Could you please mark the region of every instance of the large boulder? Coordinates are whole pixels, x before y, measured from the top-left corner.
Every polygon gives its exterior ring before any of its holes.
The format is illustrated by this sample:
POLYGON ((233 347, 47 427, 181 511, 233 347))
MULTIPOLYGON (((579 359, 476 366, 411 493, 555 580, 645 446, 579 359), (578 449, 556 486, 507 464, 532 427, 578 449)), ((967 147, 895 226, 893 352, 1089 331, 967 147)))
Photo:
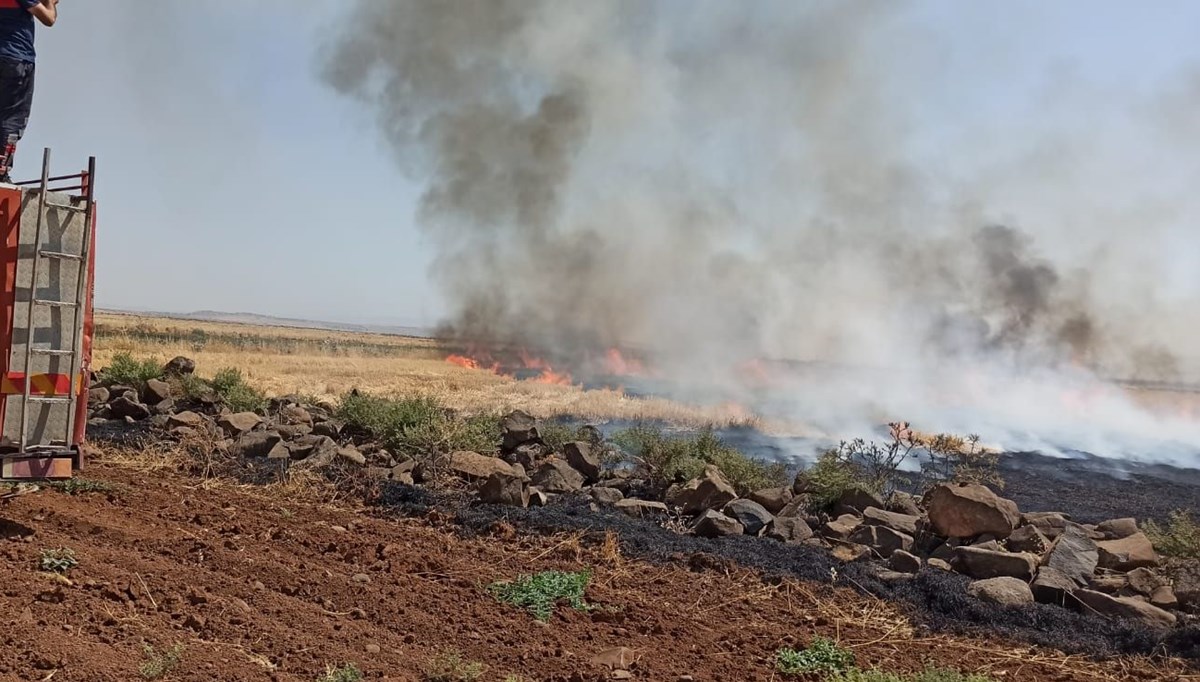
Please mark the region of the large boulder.
POLYGON ((443 471, 468 481, 483 481, 489 478, 493 473, 513 473, 513 466, 498 458, 492 457, 469 451, 458 451, 445 455, 439 455, 433 458, 431 462, 424 462, 419 465, 414 473, 417 479, 428 480, 438 471, 443 471))
POLYGON ((722 512, 742 524, 746 535, 759 536, 774 518, 761 504, 748 499, 736 499, 726 504, 722 512))
POLYGON ((156 405, 172 399, 172 393, 170 384, 159 379, 148 379, 142 393, 145 404, 156 405))
POLYGON ((913 540, 911 536, 894 530, 885 526, 861 525, 850 536, 848 541, 869 547, 882 557, 887 558, 891 556, 894 551, 901 550, 908 551, 912 549, 913 540))
POLYGON ((1066 527, 1079 525, 1071 521, 1069 515, 1059 512, 1026 512, 1021 515, 1021 525, 1030 525, 1035 527, 1050 540, 1056 539, 1066 527))
POLYGON ((922 516, 922 512, 915 497, 902 491, 893 492, 887 503, 887 511, 918 517, 922 516))
POLYGON ((596 503, 606 505, 612 505, 624 499, 624 494, 618 489, 609 487, 597 486, 591 488, 588 493, 596 503))
MULTIPOLYGON (((290 453, 290 459, 307 462, 312 466, 322 466, 333 461, 339 449, 337 443, 333 439, 323 436, 308 435, 299 437, 293 441, 285 444, 290 453)), ((255 431, 247 433, 243 437, 261 432, 255 431)))
POLYGON ((1042 565, 1055 569, 1080 586, 1086 585, 1097 568, 1099 555, 1096 543, 1089 536, 1085 530, 1069 526, 1053 543, 1049 552, 1042 561, 1042 565))
POLYGON ((871 491, 856 486, 843 493, 835 506, 836 511, 843 514, 848 513, 862 514, 868 508, 872 507, 881 509, 886 506, 881 496, 871 491))
POLYGON ((281 452, 287 452, 287 448, 283 444, 281 434, 271 431, 256 431, 243 434, 236 440, 231 448, 231 454, 237 457, 247 459, 265 457, 277 458, 281 452))
POLYGON ((1053 604, 1061 606, 1067 605, 1071 594, 1078 586, 1074 580, 1053 568, 1045 566, 1038 569, 1037 576, 1031 585, 1032 594, 1039 603, 1053 604))
POLYGON ((1036 571, 1038 559, 1035 555, 988 550, 974 547, 956 547, 954 551, 954 560, 957 570, 975 579, 985 579, 997 577, 1012 577, 1027 581, 1032 580, 1036 571))
POLYGON ((626 498, 615 503, 614 508, 629 516, 637 518, 660 515, 666 515, 669 511, 667 505, 661 502, 630 498, 626 498))
POLYGON ((163 369, 163 374, 167 376, 181 376, 193 374, 196 366, 194 361, 182 356, 178 356, 167 362, 163 369))
POLYGON ((512 467, 506 472, 498 471, 493 473, 486 479, 479 492, 481 501, 486 503, 522 507, 528 507, 530 499, 530 495, 527 475, 516 467, 512 467))
POLYGON ((119 419, 129 418, 135 420, 142 420, 151 417, 151 411, 149 407, 125 395, 121 395, 109 403, 109 408, 113 417, 119 419))
POLYGON ((521 410, 515 410, 504 417, 501 422, 502 440, 501 449, 506 452, 510 452, 516 449, 520 445, 531 442, 541 443, 541 438, 537 426, 536 421, 533 417, 521 410))
POLYGON ((766 537, 786 543, 799 543, 813 537, 813 531, 803 519, 796 517, 775 517, 766 530, 766 537))
POLYGON ((884 526, 891 529, 911 536, 916 534, 920 517, 886 511, 873 507, 869 507, 863 511, 863 520, 864 524, 884 526))
POLYGON ((704 511, 698 518, 693 528, 695 534, 702 537, 713 538, 722 536, 737 535, 743 534, 744 528, 738 521, 716 511, 710 509, 704 511))
POLYGON ((242 412, 221 415, 217 420, 217 424, 225 433, 228 437, 236 438, 247 432, 252 430, 263 422, 262 418, 257 414, 253 412, 242 412))
POLYGON ((1151 627, 1173 627, 1176 622, 1176 615, 1136 598, 1126 597, 1116 597, 1092 590, 1081 589, 1073 592, 1073 596, 1081 602, 1086 609, 1108 617, 1132 619, 1151 627))
POLYGON ((1010 577, 997 577, 973 582, 968 588, 968 594, 985 602, 1003 606, 1019 606, 1034 603, 1034 596, 1029 586, 1025 581, 1010 577))
POLYGON ((862 523, 861 519, 851 514, 846 514, 835 519, 822 524, 819 530, 820 534, 827 538, 841 540, 849 538, 857 529, 862 523))
POLYGON ((794 496, 793 492, 789 488, 771 488, 759 490, 754 492, 749 495, 749 499, 759 504, 772 514, 778 514, 793 500, 794 496))
POLYGON ((533 477, 533 484, 546 493, 571 493, 580 490, 584 484, 584 476, 564 461, 560 459, 550 459, 539 467, 533 477))
POLYGON ((1006 546, 1009 551, 1018 552, 1025 552, 1040 555, 1045 554, 1050 548, 1052 542, 1034 525, 1026 525, 1018 528, 1007 538, 1006 546))
POLYGON ((705 468, 704 475, 700 478, 689 482, 677 498, 679 504, 685 514, 696 514, 706 510, 718 509, 722 508, 731 501, 737 498, 736 492, 717 467, 710 465, 705 468))
POLYGON ((945 537, 962 538, 988 534, 1000 539, 1008 537, 1020 522, 1020 514, 1016 504, 1010 500, 999 497, 985 486, 978 484, 942 484, 933 488, 925 497, 929 520, 937 534, 945 537))
POLYGON ((1200 567, 1193 562, 1178 565, 1171 576, 1174 582, 1174 595, 1177 599, 1180 607, 1194 611, 1200 611, 1200 567))
POLYGON ((1121 539, 1096 542, 1099 553, 1099 566, 1108 569, 1122 571, 1128 571, 1136 568, 1159 566, 1161 559, 1144 533, 1138 532, 1121 539))
POLYGON ((599 454, 591 443, 580 441, 566 443, 562 448, 568 464, 583 475, 586 483, 593 484, 599 480, 601 471, 601 459, 599 454))
POLYGON ((1102 540, 1117 540, 1127 538, 1140 532, 1135 518, 1121 518, 1107 521, 1101 523, 1096 526, 1096 532, 1103 536, 1102 540))
POLYGON ((897 572, 909 574, 915 574, 919 572, 922 566, 922 561, 919 557, 904 550, 896 549, 889 558, 887 565, 889 569, 897 572))

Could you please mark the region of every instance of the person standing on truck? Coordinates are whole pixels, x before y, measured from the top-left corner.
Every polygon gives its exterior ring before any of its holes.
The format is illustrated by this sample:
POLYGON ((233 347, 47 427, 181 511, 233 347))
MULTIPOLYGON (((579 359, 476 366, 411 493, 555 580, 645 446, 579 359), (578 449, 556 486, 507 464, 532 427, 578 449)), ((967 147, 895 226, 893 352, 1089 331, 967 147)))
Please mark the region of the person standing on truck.
POLYGON ((47 27, 53 26, 57 19, 57 0, 0 0, 0 146, 0 183, 11 183, 9 172, 12 168, 16 145, 23 135, 31 113, 36 55, 34 45, 35 29, 34 18, 47 27))

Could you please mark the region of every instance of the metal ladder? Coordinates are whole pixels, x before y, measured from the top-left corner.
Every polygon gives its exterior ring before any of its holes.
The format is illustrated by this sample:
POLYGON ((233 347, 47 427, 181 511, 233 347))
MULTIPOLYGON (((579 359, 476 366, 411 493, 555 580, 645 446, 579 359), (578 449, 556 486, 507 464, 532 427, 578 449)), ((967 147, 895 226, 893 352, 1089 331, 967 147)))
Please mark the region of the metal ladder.
POLYGON ((29 330, 25 345, 23 398, 20 410, 21 427, 19 445, 21 453, 45 452, 49 450, 71 450, 76 424, 77 410, 67 409, 66 426, 61 448, 51 440, 49 445, 29 444, 29 407, 31 403, 49 404, 58 403, 70 405, 79 395, 82 367, 83 327, 87 297, 93 219, 95 158, 89 157, 88 170, 80 174, 50 177, 50 149, 46 148, 43 155, 42 174, 37 188, 26 191, 37 194, 37 211, 29 295, 26 318, 29 330), (43 245, 43 235, 48 210, 52 209, 84 214, 81 242, 81 253, 75 254, 47 250, 43 245), (36 307, 73 309, 73 321, 71 330, 72 348, 34 348, 34 313, 36 307), (32 365, 34 355, 68 357, 72 361, 67 395, 32 395, 32 365), (37 292, 42 262, 52 260, 78 263, 75 300, 60 300, 38 299, 37 292), (53 191, 80 190, 83 201, 81 205, 54 203, 49 200, 50 182, 80 179, 79 186, 53 188, 53 191))

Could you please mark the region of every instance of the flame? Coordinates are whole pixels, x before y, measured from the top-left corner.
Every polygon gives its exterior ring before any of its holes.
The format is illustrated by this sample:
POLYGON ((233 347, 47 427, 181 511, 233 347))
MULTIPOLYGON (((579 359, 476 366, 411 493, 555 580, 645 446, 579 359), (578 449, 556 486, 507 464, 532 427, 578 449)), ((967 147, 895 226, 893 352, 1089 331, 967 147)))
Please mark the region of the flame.
POLYGON ((635 358, 626 358, 618 348, 611 348, 606 351, 604 359, 604 367, 606 372, 611 375, 618 376, 641 376, 645 374, 645 367, 640 361, 635 358))
MULTIPOLYGON (((525 380, 530 382, 560 385, 574 385, 571 375, 566 372, 555 370, 551 364, 544 359, 531 355, 523 349, 518 352, 520 360, 520 368, 528 370, 537 370, 541 373, 525 380)), ((468 355, 451 354, 446 357, 446 361, 452 364, 466 369, 487 371, 497 375, 516 379, 515 372, 510 370, 503 370, 500 362, 494 360, 488 352, 479 352, 472 350, 467 350, 468 355)))
POLYGON ((560 385, 572 385, 573 381, 569 373, 555 371, 553 367, 544 359, 529 355, 523 348, 518 352, 525 369, 539 370, 543 373, 529 380, 535 383, 553 384, 560 385))
POLYGON ((464 356, 455 354, 451 354, 446 359, 446 361, 457 366, 469 369, 479 369, 480 367, 479 363, 474 359, 464 356))

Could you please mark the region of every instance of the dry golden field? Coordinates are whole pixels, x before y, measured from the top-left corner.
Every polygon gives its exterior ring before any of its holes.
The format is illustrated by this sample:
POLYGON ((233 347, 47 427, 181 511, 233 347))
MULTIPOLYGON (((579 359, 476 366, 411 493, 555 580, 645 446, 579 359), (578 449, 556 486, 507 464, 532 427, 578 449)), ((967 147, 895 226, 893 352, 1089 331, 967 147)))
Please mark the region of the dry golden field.
POLYGON ((588 419, 659 419, 686 425, 746 423, 754 418, 738 405, 707 407, 690 406, 664 399, 631 397, 614 390, 584 390, 578 387, 520 381, 483 370, 466 369, 445 361, 449 351, 433 340, 413 337, 172 319, 113 313, 97 313, 93 368, 104 368, 117 353, 126 352, 139 359, 150 357, 164 362, 180 354, 196 361, 198 375, 209 376, 226 367, 239 368, 253 385, 270 395, 301 394, 331 401, 355 388, 376 395, 432 395, 450 407, 472 412, 496 412, 520 408, 537 417, 572 415, 588 419))

